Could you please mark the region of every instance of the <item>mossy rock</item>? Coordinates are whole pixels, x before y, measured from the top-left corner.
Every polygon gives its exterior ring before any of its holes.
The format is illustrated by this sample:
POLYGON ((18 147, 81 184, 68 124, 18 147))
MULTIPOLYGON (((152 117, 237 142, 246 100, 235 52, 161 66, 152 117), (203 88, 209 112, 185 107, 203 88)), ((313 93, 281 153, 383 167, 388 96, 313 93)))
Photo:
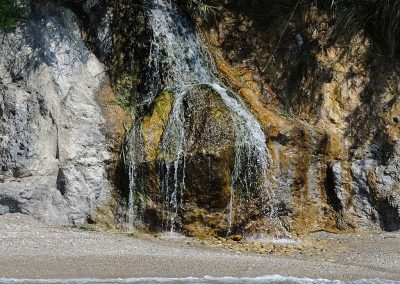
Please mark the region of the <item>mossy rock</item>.
MULTIPOLYGON (((189 234, 198 235, 192 228, 206 228, 210 235, 219 234, 226 226, 226 211, 230 198, 230 185, 231 179, 230 175, 234 165, 235 149, 235 136, 232 117, 219 95, 210 86, 198 86, 186 92, 181 106, 184 119, 184 129, 186 145, 185 162, 185 190, 183 194, 183 202, 185 210, 180 217, 178 227, 183 228, 191 228, 189 234), (201 218, 185 218, 184 213, 191 217, 194 211, 202 211, 201 218), (225 220, 217 226, 213 216, 225 220), (192 204, 187 208, 185 204, 192 204)), ((162 152, 166 149, 162 139, 171 139, 165 136, 165 132, 168 125, 174 101, 173 94, 164 90, 155 100, 149 112, 144 116, 141 124, 145 153, 145 160, 141 166, 145 175, 142 180, 146 183, 144 187, 149 197, 156 205, 151 208, 159 211, 151 215, 158 220, 147 220, 149 226, 154 228, 156 223, 160 224, 167 223, 165 211, 165 205, 161 204, 160 192, 166 163, 171 165, 170 173, 174 172, 174 164, 169 154, 162 152)), ((174 185, 172 174, 167 179, 172 189, 174 185)))
POLYGON ((142 123, 142 132, 144 143, 145 150, 146 160, 151 161, 155 160, 157 158, 158 154, 159 145, 166 125, 168 121, 168 118, 172 108, 173 99, 170 93, 164 90, 159 96, 157 96, 149 113, 144 116, 142 123))

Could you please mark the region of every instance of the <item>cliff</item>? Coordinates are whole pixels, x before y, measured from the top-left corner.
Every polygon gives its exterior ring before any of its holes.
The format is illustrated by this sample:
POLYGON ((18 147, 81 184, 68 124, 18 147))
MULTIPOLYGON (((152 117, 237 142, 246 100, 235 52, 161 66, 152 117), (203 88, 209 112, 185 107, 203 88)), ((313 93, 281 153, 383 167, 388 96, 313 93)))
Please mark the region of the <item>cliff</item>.
POLYGON ((267 7, 270 13, 261 16, 255 12, 262 8, 230 3, 212 3, 214 10, 205 16, 200 15, 183 1, 65 1, 61 3, 17 2, 25 11, 15 29, 0 31, 0 151, 0 213, 21 212, 51 223, 81 225, 91 223, 112 227, 179 232, 194 236, 224 236, 228 234, 291 236, 318 229, 343 230, 376 229, 395 231, 400 229, 400 121, 398 65, 396 57, 384 55, 371 38, 361 31, 345 41, 331 37, 333 14, 329 9, 313 4, 294 9, 267 7))

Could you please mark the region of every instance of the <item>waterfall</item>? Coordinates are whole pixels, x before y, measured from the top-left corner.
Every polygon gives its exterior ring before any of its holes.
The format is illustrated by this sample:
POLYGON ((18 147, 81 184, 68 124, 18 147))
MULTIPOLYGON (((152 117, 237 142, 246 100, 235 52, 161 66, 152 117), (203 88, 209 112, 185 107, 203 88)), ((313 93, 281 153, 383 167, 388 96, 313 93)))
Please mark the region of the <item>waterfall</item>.
MULTIPOLYGON (((245 190, 248 196, 250 196, 250 189, 253 185, 253 178, 257 177, 261 178, 260 190, 262 191, 261 196, 271 199, 273 193, 271 192, 267 176, 267 171, 270 159, 266 144, 266 137, 258 122, 244 107, 238 100, 228 95, 228 91, 218 83, 216 82, 210 84, 214 90, 218 93, 226 106, 230 111, 232 116, 235 128, 236 140, 235 145, 236 149, 235 162, 231 180, 231 194, 229 207, 228 234, 229 234, 232 226, 233 218, 233 206, 235 185, 240 184, 245 190)), ((271 216, 275 214, 273 205, 268 208, 271 216)), ((262 205, 267 206, 269 200, 263 200, 262 205)), ((267 211, 266 207, 261 211, 267 211)))
POLYGON ((134 203, 134 197, 136 181, 136 166, 134 162, 131 162, 128 167, 129 181, 129 187, 128 204, 127 221, 126 219, 127 231, 129 232, 133 231, 134 227, 133 225, 134 223, 135 218, 134 203))
POLYGON ((139 216, 136 215, 140 212, 139 204, 144 200, 137 200, 139 197, 137 189, 137 183, 139 176, 139 171, 138 164, 143 161, 144 153, 142 146, 142 139, 140 130, 140 126, 135 122, 133 127, 130 131, 128 135, 128 139, 127 148, 122 151, 124 162, 128 167, 128 175, 129 179, 128 190, 128 198, 125 225, 127 231, 132 232, 136 227, 139 216))
POLYGON ((251 194, 250 189, 257 187, 262 200, 262 211, 269 217, 276 217, 273 202, 274 197, 269 185, 267 174, 270 159, 266 143, 266 137, 259 123, 245 107, 243 102, 219 82, 211 70, 214 69, 203 50, 194 30, 170 0, 149 0, 149 18, 153 33, 149 62, 151 73, 150 83, 152 88, 146 100, 151 102, 162 89, 170 90, 174 98, 172 110, 161 143, 161 149, 164 154, 164 165, 162 165, 161 191, 164 211, 166 211, 168 223, 163 226, 163 230, 170 230, 172 234, 176 229, 175 224, 180 210, 183 210, 183 201, 185 189, 185 162, 186 152, 185 129, 185 119, 183 111, 183 100, 187 92, 196 85, 207 85, 215 91, 230 112, 234 126, 236 140, 235 145, 235 161, 233 171, 231 175, 231 185, 230 200, 228 208, 228 223, 227 234, 231 233, 234 216, 235 191, 238 187, 244 192, 246 197, 250 198, 251 194))
POLYGON ((175 219, 178 214, 178 210, 179 208, 183 209, 182 205, 185 179, 185 155, 186 151, 185 130, 185 120, 183 112, 183 98, 186 91, 182 91, 175 93, 172 111, 170 115, 169 122, 164 132, 164 136, 161 144, 162 151, 167 157, 166 161, 164 165, 166 171, 163 178, 162 188, 162 192, 165 197, 166 210, 169 214, 168 218, 169 222, 166 229, 169 227, 171 234, 173 234, 175 230, 175 219), (172 176, 173 182, 173 187, 170 191, 169 184, 170 176, 172 176), (180 205, 178 201, 178 194, 179 195, 180 205), (173 168, 173 172, 171 174, 171 167, 173 168), (182 169, 181 173, 178 169, 182 169))

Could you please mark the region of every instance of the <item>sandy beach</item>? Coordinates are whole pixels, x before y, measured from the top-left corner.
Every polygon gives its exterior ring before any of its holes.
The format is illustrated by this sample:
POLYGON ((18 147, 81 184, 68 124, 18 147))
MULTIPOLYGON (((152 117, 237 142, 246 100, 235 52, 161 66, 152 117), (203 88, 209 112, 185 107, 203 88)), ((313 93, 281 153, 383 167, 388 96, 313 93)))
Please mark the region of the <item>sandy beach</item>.
POLYGON ((262 254, 238 249, 229 250, 223 245, 219 248, 220 241, 202 241, 185 238, 170 239, 159 237, 97 232, 45 225, 28 216, 17 214, 0 216, 0 278, 56 279, 87 278, 187 277, 221 276, 254 277, 276 274, 286 276, 347 280, 370 279, 383 279, 400 280, 400 235, 388 233, 339 235, 323 232, 315 233, 307 242, 311 244, 314 240, 317 246, 307 245, 300 249, 293 246, 287 246, 282 249, 275 246, 273 251, 262 254), (319 249, 323 245, 325 249, 319 249))

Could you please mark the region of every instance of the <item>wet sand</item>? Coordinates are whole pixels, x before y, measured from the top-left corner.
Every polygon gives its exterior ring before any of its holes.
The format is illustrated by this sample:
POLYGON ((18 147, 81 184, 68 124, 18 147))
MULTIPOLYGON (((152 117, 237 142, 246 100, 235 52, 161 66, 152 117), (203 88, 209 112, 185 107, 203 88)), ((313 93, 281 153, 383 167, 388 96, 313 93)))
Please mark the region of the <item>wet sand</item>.
POLYGON ((253 277, 277 274, 287 276, 346 280, 369 279, 377 278, 384 279, 400 280, 400 234, 381 233, 352 235, 339 235, 322 232, 312 234, 307 241, 311 245, 314 241, 318 246, 309 246, 315 250, 293 248, 285 249, 282 254, 273 252, 264 254, 229 250, 188 238, 166 239, 148 236, 131 236, 127 234, 119 234, 96 232, 60 227, 54 227, 42 224, 30 217, 18 214, 0 216, 0 278, 46 278, 125 278, 148 277, 183 277, 224 276, 253 277), (325 249, 319 249, 322 243, 325 249), (314 253, 317 249, 321 253, 314 253))

